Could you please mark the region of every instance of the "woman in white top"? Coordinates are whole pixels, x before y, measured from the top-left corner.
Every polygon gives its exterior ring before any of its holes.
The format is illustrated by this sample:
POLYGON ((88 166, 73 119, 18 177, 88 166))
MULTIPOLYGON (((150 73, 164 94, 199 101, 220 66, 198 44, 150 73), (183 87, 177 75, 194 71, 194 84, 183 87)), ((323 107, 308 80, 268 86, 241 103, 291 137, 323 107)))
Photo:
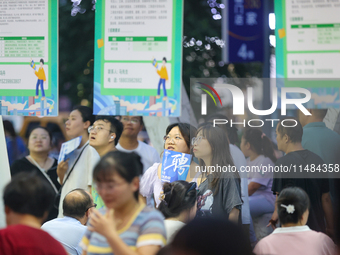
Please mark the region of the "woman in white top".
POLYGON ((189 183, 185 181, 176 181, 171 183, 164 183, 163 188, 163 194, 161 194, 161 202, 158 208, 163 214, 166 220, 164 221, 167 234, 167 243, 171 242, 177 231, 183 227, 187 223, 195 217, 197 208, 196 191, 197 186, 196 182, 189 183))
MULTIPOLYGON (((269 138, 263 134, 261 130, 254 128, 248 128, 244 133, 241 140, 241 149, 247 160, 247 167, 249 168, 248 177, 248 189, 250 213, 253 219, 267 213, 273 213, 276 196, 275 198, 271 189, 273 181, 273 171, 269 171, 269 168, 274 166, 276 159, 273 146, 269 138)), ((250 241, 255 243, 256 239, 254 228, 251 221, 250 230, 250 241)))
POLYGON ((82 136, 81 142, 78 148, 72 154, 68 160, 60 162, 57 169, 58 179, 61 185, 65 182, 64 186, 62 188, 59 206, 59 213, 58 217, 63 217, 62 202, 67 193, 77 188, 81 188, 90 191, 92 183, 92 173, 95 165, 100 159, 98 154, 94 148, 89 145, 89 139, 88 128, 94 123, 94 118, 91 108, 84 106, 76 106, 70 114, 68 119, 66 122, 66 134, 71 139, 82 136), (74 165, 74 169, 70 172, 74 165), (79 156, 79 160, 77 160, 79 156))
MULTIPOLYGON (((190 154, 190 137, 195 136, 196 128, 186 123, 176 123, 168 126, 166 130, 166 134, 164 137, 164 147, 165 149, 183 153, 190 154)), ((161 173, 162 163, 154 163, 144 174, 141 180, 140 185, 140 193, 143 197, 147 198, 147 202, 148 206, 152 206, 151 202, 150 204, 152 193, 154 196, 156 207, 158 207, 160 203, 159 197, 162 191, 161 173)), ((194 177, 192 176, 195 170, 196 163, 191 162, 190 168, 187 177, 186 181, 190 182, 193 181, 197 182, 197 176, 194 177)))
POLYGON ((262 239, 256 246, 254 250, 254 254, 261 255, 269 254, 278 255, 284 254, 297 255, 303 254, 314 255, 331 255, 335 254, 335 246, 332 240, 325 234, 311 230, 306 224, 308 219, 310 202, 307 194, 303 189, 296 187, 290 187, 281 191, 276 203, 278 214, 282 227, 276 228, 272 234, 262 239))

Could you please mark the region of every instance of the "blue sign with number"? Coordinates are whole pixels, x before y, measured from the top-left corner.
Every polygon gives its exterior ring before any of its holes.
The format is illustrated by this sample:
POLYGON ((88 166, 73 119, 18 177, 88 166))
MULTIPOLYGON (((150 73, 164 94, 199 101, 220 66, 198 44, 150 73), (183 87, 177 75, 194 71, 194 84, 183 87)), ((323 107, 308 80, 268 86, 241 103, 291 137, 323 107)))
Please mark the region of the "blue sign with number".
POLYGON ((246 62, 263 61, 264 57, 263 28, 264 30, 263 21, 263 8, 264 0, 228 0, 228 20, 229 27, 228 34, 228 50, 229 62, 246 62))

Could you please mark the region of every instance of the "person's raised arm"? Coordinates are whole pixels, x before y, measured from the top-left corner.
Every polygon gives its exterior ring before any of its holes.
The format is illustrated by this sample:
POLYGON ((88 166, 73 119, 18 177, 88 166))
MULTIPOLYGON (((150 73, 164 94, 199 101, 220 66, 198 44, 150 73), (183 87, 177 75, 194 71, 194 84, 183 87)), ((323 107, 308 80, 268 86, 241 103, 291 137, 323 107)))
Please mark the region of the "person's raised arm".
POLYGON ((322 205, 325 216, 327 226, 326 231, 327 234, 331 237, 335 236, 334 235, 334 224, 333 211, 331 199, 330 194, 329 192, 322 194, 322 205))
POLYGON ((240 210, 234 207, 231 211, 229 215, 229 220, 234 223, 237 224, 238 224, 239 214, 240 210))
POLYGON ((115 255, 153 255, 157 253, 161 247, 158 245, 146 245, 142 247, 137 248, 134 252, 120 237, 116 229, 116 222, 114 216, 113 209, 109 209, 105 215, 101 215, 98 210, 94 209, 90 221, 90 226, 87 228, 90 230, 98 233, 106 238, 108 243, 112 250, 115 255))
POLYGON ((276 229, 276 225, 278 221, 278 215, 276 203, 278 196, 278 192, 276 195, 275 206, 275 208, 271 218, 268 225, 267 226, 267 227, 271 226, 274 229, 276 229))
POLYGON ((62 161, 58 164, 57 169, 57 176, 58 174, 60 184, 62 185, 64 180, 65 175, 68 169, 68 163, 69 159, 65 160, 67 161, 62 161))
POLYGON ((261 184, 254 182, 250 182, 248 185, 248 195, 250 196, 254 194, 261 186, 261 184))

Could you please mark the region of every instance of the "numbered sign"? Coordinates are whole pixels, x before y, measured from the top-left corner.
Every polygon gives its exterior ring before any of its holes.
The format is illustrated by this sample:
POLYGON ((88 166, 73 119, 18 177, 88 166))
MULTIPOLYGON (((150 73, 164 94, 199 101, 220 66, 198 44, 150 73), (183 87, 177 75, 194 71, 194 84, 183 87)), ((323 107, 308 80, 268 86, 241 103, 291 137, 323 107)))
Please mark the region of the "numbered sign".
POLYGON ((228 0, 228 23, 229 27, 227 31, 228 35, 228 55, 229 57, 228 62, 244 62, 263 61, 264 53, 263 46, 264 48, 263 37, 263 4, 266 3, 262 0, 255 0, 251 1, 241 0, 228 0))

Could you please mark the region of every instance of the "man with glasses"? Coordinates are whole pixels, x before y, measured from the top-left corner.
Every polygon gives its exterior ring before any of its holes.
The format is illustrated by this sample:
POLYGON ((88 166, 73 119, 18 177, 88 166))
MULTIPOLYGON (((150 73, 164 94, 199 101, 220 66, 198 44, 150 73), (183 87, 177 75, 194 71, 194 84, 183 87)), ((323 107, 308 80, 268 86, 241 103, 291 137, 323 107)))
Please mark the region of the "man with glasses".
POLYGON ((89 132, 89 143, 92 147, 96 149, 100 157, 102 157, 110 151, 116 150, 116 146, 121 136, 123 129, 123 125, 115 117, 111 116, 97 116, 93 126, 90 126, 88 130, 89 132))
POLYGON ((160 162, 160 158, 158 153, 155 148, 145 143, 138 140, 138 133, 142 130, 144 126, 143 119, 141 116, 121 116, 120 120, 124 127, 121 137, 117 146, 117 149, 120 151, 130 153, 135 152, 141 157, 143 165, 143 173, 150 167, 155 163, 160 162))
POLYGON ((63 202, 63 209, 64 217, 60 218, 54 219, 45 223, 41 228, 48 233, 58 241, 62 244, 66 251, 71 255, 82 255, 82 249, 78 246, 87 228, 86 225, 88 220, 91 213, 92 208, 96 208, 96 204, 94 204, 90 195, 85 190, 81 189, 75 189, 67 194, 63 202))

